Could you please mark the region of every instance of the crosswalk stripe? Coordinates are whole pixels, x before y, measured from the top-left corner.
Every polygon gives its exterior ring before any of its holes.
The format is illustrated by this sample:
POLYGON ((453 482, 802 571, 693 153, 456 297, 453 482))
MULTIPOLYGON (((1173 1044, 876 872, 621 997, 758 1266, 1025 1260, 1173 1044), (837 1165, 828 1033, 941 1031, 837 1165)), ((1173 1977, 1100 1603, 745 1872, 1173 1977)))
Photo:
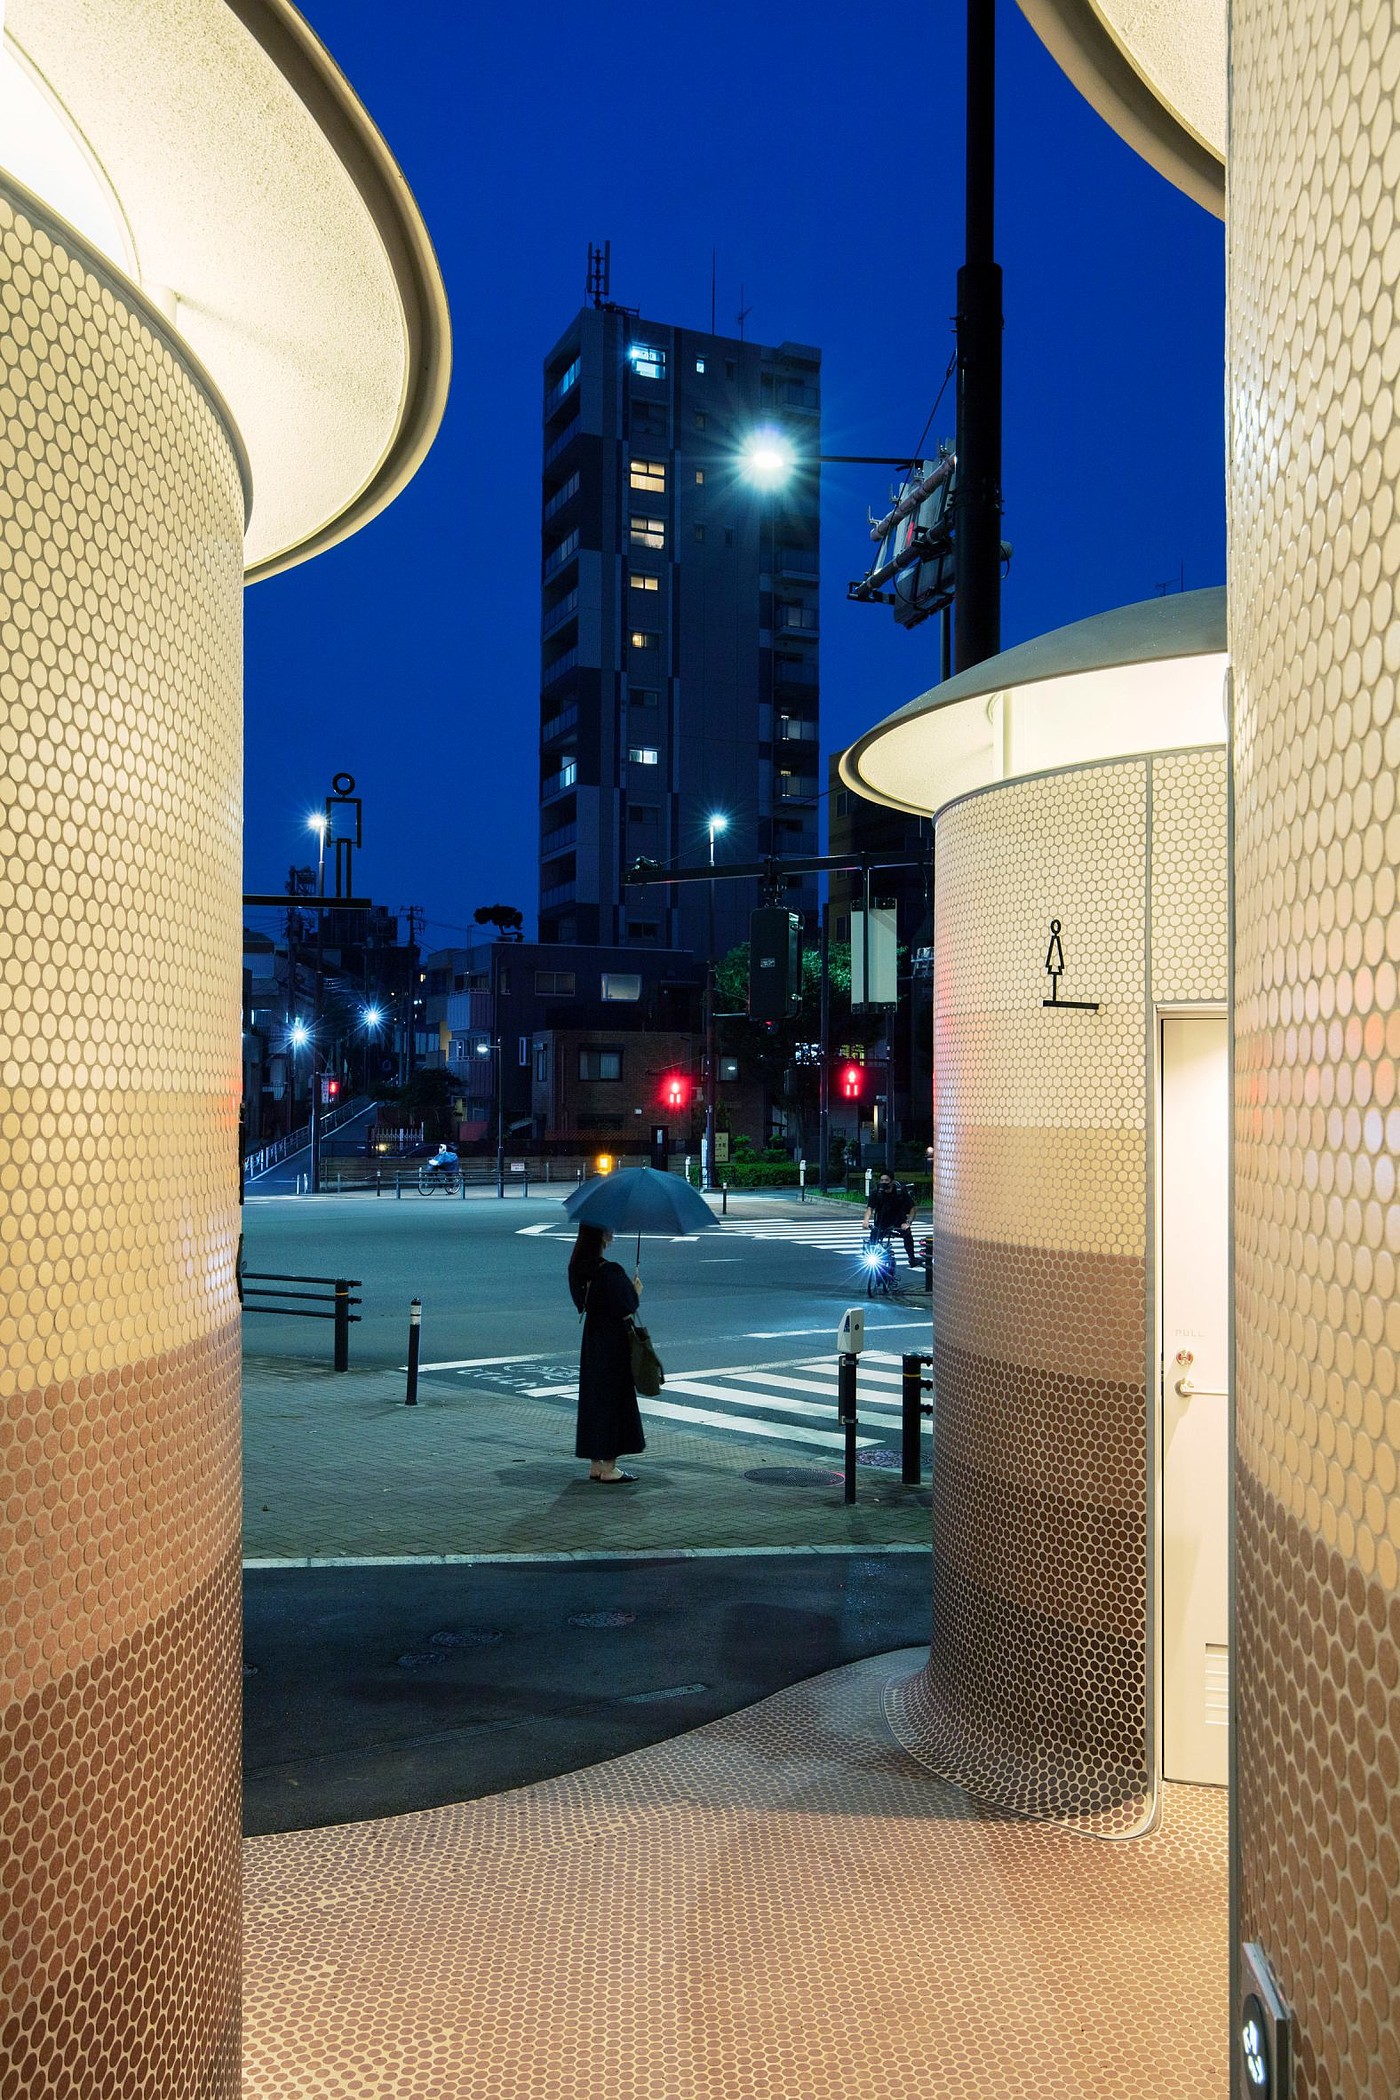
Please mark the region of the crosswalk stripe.
MULTIPOLYGON (((813 1379, 801 1379, 781 1374, 735 1372, 732 1376, 747 1383, 751 1382, 763 1388, 773 1384, 788 1390, 824 1395, 828 1407, 835 1408, 837 1388, 835 1377, 823 1383, 813 1379)), ((894 1397, 881 1394, 862 1395, 862 1403, 868 1397, 870 1405, 887 1407, 900 1404, 894 1397)))
MULTIPOLYGON (((730 1388, 699 1379, 670 1378, 665 1389, 702 1398, 732 1401, 739 1400, 760 1405, 768 1410, 830 1419, 833 1409, 831 1400, 822 1405, 766 1391, 761 1393, 735 1392, 730 1388)), ((806 1390, 821 1391, 816 1386, 806 1390)))
MULTIPOLYGON (((657 1399, 642 1398, 638 1404, 643 1415, 653 1415, 679 1421, 797 1444, 808 1444, 826 1449, 838 1449, 844 1447, 844 1432, 823 1431, 805 1426, 767 1423, 755 1418, 686 1407, 657 1399)), ((857 1447, 873 1444, 878 1439, 857 1435, 857 1447)))

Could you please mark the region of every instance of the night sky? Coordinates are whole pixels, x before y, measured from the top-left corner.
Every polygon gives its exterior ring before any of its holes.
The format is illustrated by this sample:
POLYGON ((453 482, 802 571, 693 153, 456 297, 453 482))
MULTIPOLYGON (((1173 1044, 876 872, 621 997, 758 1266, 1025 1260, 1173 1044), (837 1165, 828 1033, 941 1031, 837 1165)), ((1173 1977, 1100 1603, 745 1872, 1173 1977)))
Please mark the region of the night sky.
MULTIPOLYGON (((340 767, 357 775, 366 817, 355 888, 390 906, 425 905, 429 947, 460 941, 478 903, 518 903, 534 933, 541 359, 582 302, 588 241, 612 240, 612 297, 660 321, 709 327, 711 248, 718 247, 718 329, 735 333, 742 284, 750 337, 822 347, 825 451, 899 453, 916 445, 947 365, 962 235, 961 5, 872 11, 841 0, 776 10, 725 0, 687 9, 592 0, 519 9, 445 0, 299 0, 403 165, 434 236, 455 326, 452 396, 435 450, 392 509, 343 546, 247 593, 247 886, 280 889, 289 862, 311 858, 304 820, 340 767)), ((1161 590, 1223 581, 1223 228, 1133 155, 1074 92, 1008 0, 999 10, 998 255, 1006 277, 1004 534, 1016 551, 1003 602, 1003 644, 1161 590)), ((826 468, 823 481, 822 758, 936 677, 937 623, 904 633, 886 609, 847 605, 844 589, 868 565, 867 507, 885 508, 890 482, 881 469, 826 468)), ((933 433, 952 437, 951 387, 933 433)))

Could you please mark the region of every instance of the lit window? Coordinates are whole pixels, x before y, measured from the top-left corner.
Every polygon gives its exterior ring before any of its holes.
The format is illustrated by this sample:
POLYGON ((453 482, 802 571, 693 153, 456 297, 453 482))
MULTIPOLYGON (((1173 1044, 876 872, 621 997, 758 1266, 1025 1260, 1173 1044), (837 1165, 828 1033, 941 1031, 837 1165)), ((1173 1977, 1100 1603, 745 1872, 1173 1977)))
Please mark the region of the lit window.
POLYGON ((632 574, 630 578, 630 585, 633 590, 654 593, 659 592, 659 579, 655 576, 632 574))
POLYGON ((630 518, 629 535, 632 544, 653 551, 663 551, 665 543, 665 529, 663 520, 634 515, 630 518))
POLYGON ((701 375, 705 374, 706 364, 704 357, 697 356, 695 360, 695 369, 696 373, 701 375))
POLYGON ((705 475, 704 470, 695 470, 694 479, 696 485, 703 485, 705 481, 705 475))
POLYGON ((632 630, 629 635, 630 648, 634 651, 644 652, 654 650, 658 647, 659 637, 656 633, 640 630, 632 630))
POLYGON ((630 487, 635 490, 653 493, 665 493, 666 483, 666 468, 664 462, 635 458, 630 463, 630 487))
POLYGON ((658 750, 653 747, 634 746, 629 748, 628 756, 629 762, 647 766, 655 766, 659 763, 658 750))
POLYGON ((578 1053, 578 1076, 581 1081, 620 1081, 622 1076, 622 1053, 620 1049, 580 1049, 578 1053))
POLYGON ((530 1062, 530 1038, 526 1036, 519 1036, 518 1041, 518 1064, 523 1067, 528 1066, 530 1062))
POLYGON ((657 380, 664 378, 666 366, 666 353, 663 349, 635 342, 628 350, 628 360, 638 378, 657 380))
POLYGON ((634 1003, 640 1001, 642 994, 642 979, 640 975, 611 972, 604 972, 601 979, 603 1002, 619 1002, 634 1003))

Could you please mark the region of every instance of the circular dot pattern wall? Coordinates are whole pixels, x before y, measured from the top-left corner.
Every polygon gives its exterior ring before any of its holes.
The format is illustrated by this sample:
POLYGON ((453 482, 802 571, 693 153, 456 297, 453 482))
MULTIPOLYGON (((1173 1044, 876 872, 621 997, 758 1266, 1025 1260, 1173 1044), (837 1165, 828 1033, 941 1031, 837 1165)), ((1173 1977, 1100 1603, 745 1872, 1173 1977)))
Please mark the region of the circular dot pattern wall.
POLYGON ((32 2100, 92 2095, 234 2094, 238 2077, 238 1313, 234 1281, 239 1043, 242 488, 230 436, 203 386, 120 282, 23 200, 0 193, 0 1482, 5 1633, 0 1665, 5 1871, 0 1898, 1 2085, 32 2100))
POLYGON ((1399 911, 1400 637, 1400 403, 1400 18, 1379 0, 1235 0, 1233 20, 1230 306, 1230 616, 1236 745, 1237 1817, 1241 1937, 1262 1940, 1295 2012, 1298 2100, 1390 2100, 1400 2089, 1400 1218, 1395 1185, 1400 1139, 1399 911))

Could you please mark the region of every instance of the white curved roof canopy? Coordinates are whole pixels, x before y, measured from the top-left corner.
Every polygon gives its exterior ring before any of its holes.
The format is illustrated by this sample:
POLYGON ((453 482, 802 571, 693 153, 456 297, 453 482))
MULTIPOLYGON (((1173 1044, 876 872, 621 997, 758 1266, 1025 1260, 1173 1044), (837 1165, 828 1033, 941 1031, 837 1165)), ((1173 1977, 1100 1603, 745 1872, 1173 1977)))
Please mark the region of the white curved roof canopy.
POLYGON ((445 295, 426 231, 402 176, 353 92, 288 0, 4 0, 6 63, 0 75, 0 163, 126 272, 164 314, 221 391, 249 452, 254 496, 244 558, 250 578, 284 569, 357 530, 405 485, 431 443, 445 403, 450 356, 445 295))
POLYGON ((1157 598, 1086 619, 1009 650, 938 686, 870 730, 841 756, 842 780, 869 799, 926 816, 970 791, 1029 774, 1140 753, 1224 743, 1226 732, 1226 674, 1225 591, 1221 588, 1157 598))
POLYGON ((1227 122, 1227 0, 1019 0, 1022 12, 1065 73, 1120 136, 1162 174, 1217 216, 1224 217, 1227 122))

